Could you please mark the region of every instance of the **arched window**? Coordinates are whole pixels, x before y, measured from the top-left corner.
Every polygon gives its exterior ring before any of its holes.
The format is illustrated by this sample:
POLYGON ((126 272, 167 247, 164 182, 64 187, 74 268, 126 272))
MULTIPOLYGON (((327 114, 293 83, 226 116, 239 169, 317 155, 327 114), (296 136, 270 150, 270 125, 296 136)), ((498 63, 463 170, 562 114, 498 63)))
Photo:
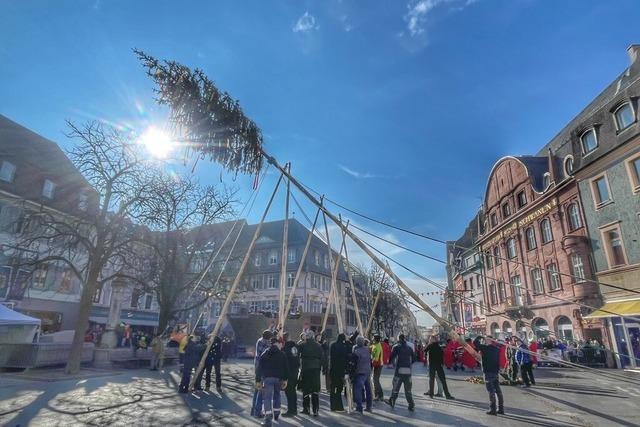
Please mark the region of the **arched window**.
POLYGON ((564 167, 565 175, 568 177, 573 175, 574 167, 574 159, 572 155, 569 155, 565 157, 564 162, 564 167))
POLYGON ((581 139, 582 148, 583 154, 587 154, 592 152, 598 147, 598 143, 596 135, 595 129, 591 128, 582 134, 581 139))
POLYGON ((543 244, 547 243, 553 240, 553 236, 550 221, 547 217, 545 219, 541 221, 540 227, 541 231, 542 239, 543 244))
POLYGON ((550 332, 548 324, 546 320, 542 318, 536 318, 532 323, 532 328, 537 338, 544 338, 548 336, 550 332))
POLYGON ((501 330, 505 333, 510 334, 512 333, 512 329, 511 324, 507 321, 506 320, 503 324, 503 329, 501 330))
POLYGON ((511 238, 507 240, 507 252, 509 259, 515 259, 517 255, 516 242, 514 238, 511 238))
POLYGON ((496 324, 495 322, 491 324, 491 326, 490 331, 494 338, 497 338, 501 331, 500 327, 497 322, 496 324))
POLYGON ((614 113, 617 130, 620 131, 625 129, 631 125, 635 120, 633 110, 630 103, 627 102, 616 109, 614 113))
POLYGON ((569 229, 572 231, 577 229, 582 226, 581 221, 578 205, 576 203, 572 203, 567 208, 569 224, 569 229))
POLYGON ((551 178, 549 173, 548 172, 543 175, 543 183, 542 188, 543 186, 543 191, 546 191, 549 187, 551 183, 551 178))
POLYGON ((526 236, 527 248, 529 250, 536 249, 537 245, 534 228, 532 227, 528 227, 525 232, 526 236))
POLYGON ((574 337, 573 332, 573 326, 571 321, 568 317, 564 316, 559 316, 556 320, 556 334, 559 339, 568 340, 573 340, 574 337))

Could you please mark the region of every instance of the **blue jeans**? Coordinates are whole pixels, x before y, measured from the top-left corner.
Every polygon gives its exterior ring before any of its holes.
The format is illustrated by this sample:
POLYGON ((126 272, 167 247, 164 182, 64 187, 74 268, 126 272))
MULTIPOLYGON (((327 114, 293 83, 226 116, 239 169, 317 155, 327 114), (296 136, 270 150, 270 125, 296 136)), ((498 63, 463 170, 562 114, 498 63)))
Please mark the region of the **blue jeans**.
POLYGON ((255 390, 252 404, 251 415, 255 417, 256 417, 260 416, 262 412, 263 402, 263 396, 261 390, 255 390))
POLYGON ((365 374, 357 374, 355 380, 355 387, 353 392, 356 404, 356 408, 358 411, 362 411, 363 390, 364 388, 366 403, 366 408, 371 410, 372 402, 372 394, 371 385, 369 379, 369 375, 365 374))
POLYGON ((503 395, 500 386, 498 373, 484 373, 484 377, 486 388, 489 394, 490 400, 490 408, 492 411, 496 411, 496 395, 498 399, 498 410, 503 411, 503 395))
POLYGON ((268 377, 263 380, 262 397, 265 413, 265 421, 269 424, 272 419, 280 414, 281 408, 281 387, 279 378, 272 377, 268 377))

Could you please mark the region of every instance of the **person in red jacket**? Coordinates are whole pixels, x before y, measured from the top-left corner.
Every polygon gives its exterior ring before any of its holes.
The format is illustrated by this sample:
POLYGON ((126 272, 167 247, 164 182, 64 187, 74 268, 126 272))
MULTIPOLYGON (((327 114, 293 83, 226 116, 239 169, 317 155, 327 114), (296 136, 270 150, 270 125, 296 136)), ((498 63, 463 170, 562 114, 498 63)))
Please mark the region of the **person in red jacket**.
POLYGON ((390 364, 391 348, 388 338, 385 338, 382 344, 383 362, 386 367, 390 364))
MULTIPOLYGON (((461 362, 464 367, 473 371, 477 365, 477 360, 472 356, 470 352, 465 349, 462 358, 461 362)), ((467 344, 473 348, 475 348, 470 338, 468 338, 465 340, 467 344)))
POLYGON ((459 344, 448 338, 446 347, 444 349, 444 358, 443 362, 447 369, 451 369, 454 365, 455 361, 455 351, 459 344))
POLYGON ((499 366, 501 370, 507 369, 506 368, 508 364, 507 354, 506 356, 507 346, 503 344, 505 343, 502 341, 498 341, 499 347, 500 345, 499 358, 499 366))
POLYGON ((532 359, 532 362, 533 366, 537 366, 538 360, 537 356, 538 344, 536 340, 533 340, 530 345, 529 348, 529 349, 533 354, 531 355, 532 359))

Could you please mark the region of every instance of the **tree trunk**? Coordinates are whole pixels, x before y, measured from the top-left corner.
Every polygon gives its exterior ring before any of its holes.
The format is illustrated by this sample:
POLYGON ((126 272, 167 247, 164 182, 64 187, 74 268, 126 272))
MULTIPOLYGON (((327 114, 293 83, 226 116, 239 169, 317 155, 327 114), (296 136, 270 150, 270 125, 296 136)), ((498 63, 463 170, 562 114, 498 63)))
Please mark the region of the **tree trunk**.
POLYGON ((169 307, 168 304, 162 304, 160 307, 159 315, 158 334, 162 334, 165 331, 168 324, 172 317, 172 307, 169 307))
POLYGON ((88 327, 88 322, 96 287, 98 272, 90 271, 87 281, 83 287, 80 299, 78 319, 76 323, 75 332, 69 356, 65 370, 65 374, 75 374, 79 372, 80 368, 82 354, 85 334, 88 327))

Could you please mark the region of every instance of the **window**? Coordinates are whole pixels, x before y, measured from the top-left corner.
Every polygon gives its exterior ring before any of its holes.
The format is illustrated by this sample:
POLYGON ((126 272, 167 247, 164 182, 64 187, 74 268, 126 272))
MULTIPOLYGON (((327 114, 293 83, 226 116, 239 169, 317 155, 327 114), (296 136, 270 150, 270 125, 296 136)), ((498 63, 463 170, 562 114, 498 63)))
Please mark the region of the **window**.
POLYGON ((515 259, 517 255, 516 242, 514 238, 511 238, 507 240, 507 254, 509 259, 515 259))
POLYGON ((474 290, 473 277, 469 278, 469 290, 472 291, 474 290))
POLYGON ((548 189, 551 184, 551 178, 549 173, 545 173, 543 176, 543 191, 545 191, 548 189))
POLYGON ((8 182, 13 182, 13 181, 15 177, 16 166, 10 162, 6 161, 3 160, 0 165, 0 180, 8 182))
POLYGON ((596 178, 591 181, 592 187, 592 191, 594 199, 596 205, 596 209, 607 203, 611 201, 611 199, 608 182, 605 174, 601 176, 596 178))
POLYGON ((506 292, 505 283, 501 281, 498 282, 498 286, 499 298, 500 302, 504 302, 506 299, 506 292))
POLYGON ((274 250, 269 252, 269 264, 272 265, 276 265, 278 262, 278 255, 277 251, 274 250))
POLYGON ((271 274, 267 276, 267 288, 270 289, 277 289, 278 287, 278 286, 275 275, 271 274))
POLYGON ((635 121, 634 114, 633 110, 630 103, 625 103, 619 107, 614 113, 616 125, 618 131, 622 131, 628 127, 635 121))
POLYGON ((543 244, 545 244, 552 241, 553 240, 553 236, 550 221, 547 217, 546 219, 542 220, 540 226, 543 244))
POLYGON ((490 217, 491 225, 493 227, 497 226, 498 222, 496 213, 492 213, 490 217))
POLYGON ((595 129, 592 128, 583 133, 580 139, 581 139, 582 150, 585 155, 594 151, 598 146, 597 138, 596 136, 595 129))
POLYGON ((134 288, 132 291, 131 302, 130 306, 132 307, 130 308, 139 308, 139 304, 140 300, 144 294, 144 292, 139 288, 134 288))
POLYGON ((258 275, 257 276, 253 276, 251 280, 251 287, 255 290, 263 289, 264 288, 263 283, 262 276, 258 275))
POLYGON ((48 264, 42 264, 33 272, 32 281, 32 288, 39 290, 44 290, 46 286, 46 281, 48 269, 48 264))
POLYGON ((325 291, 329 291, 330 289, 330 279, 327 277, 321 277, 322 283, 322 290, 325 291))
POLYGON ((497 266, 501 264, 501 257, 500 250, 499 246, 497 246, 493 248, 493 252, 494 256, 495 264, 497 266))
POLYGON ((527 204, 527 200, 525 191, 523 190, 517 194, 517 202, 518 208, 522 208, 523 207, 527 204))
POLYGON ((564 171, 566 176, 568 177, 573 175, 574 169, 574 160, 573 156, 569 155, 565 157, 564 162, 564 171))
POLYGON ((574 282, 583 281, 585 280, 585 274, 583 262, 582 257, 578 254, 571 254, 571 262, 574 279, 574 282))
POLYGON ((78 203, 78 208, 82 211, 86 211, 88 208, 88 195, 85 193, 81 193, 79 194, 78 203))
POLYGON ((93 297, 92 302, 96 304, 100 304, 101 302, 103 291, 103 285, 99 284, 96 288, 93 297))
POLYGON ((288 288, 292 288, 294 284, 295 278, 295 273, 294 273, 291 272, 287 274, 287 286, 288 288))
POLYGON ((625 251, 619 226, 617 224, 602 231, 605 250, 610 268, 625 265, 627 264, 625 251))
POLYGON ((511 209, 509 203, 506 203, 502 205, 502 209, 503 217, 506 218, 510 216, 511 214, 511 209))
POLYGON ((287 257, 288 263, 295 263, 296 261, 296 252, 295 248, 289 248, 287 253, 287 257))
POLYGON ((53 199, 55 191, 56 185, 55 183, 50 180, 46 179, 45 179, 42 190, 42 196, 47 198, 49 199, 53 199))
POLYGON ((626 162, 627 167, 627 171, 630 178, 631 186, 634 193, 640 192, 640 156, 636 157, 626 162))
POLYGON ((513 304, 519 306, 523 305, 522 291, 521 284, 521 279, 519 275, 518 275, 511 277, 510 281, 512 286, 513 300, 513 304))
POLYGON ((153 297, 153 295, 149 294, 148 293, 145 297, 145 303, 144 308, 148 310, 150 310, 152 305, 153 297))
POLYGON ((581 220, 577 203, 573 203, 568 206, 567 211, 568 215, 569 229, 572 231, 582 227, 581 220))
POLYGON ((316 266, 320 266, 320 255, 319 251, 315 250, 314 253, 314 258, 315 264, 316 266))
POLYGON ((532 250, 536 248, 537 244, 535 235, 535 231, 533 227, 530 227, 525 230, 526 239, 527 250, 532 250))
POLYGON ((328 254, 324 254, 323 259, 324 267, 325 269, 329 269, 330 265, 329 261, 329 257, 328 254))
POLYGON ((469 256, 464 259, 464 267, 467 268, 471 267, 473 265, 474 261, 473 257, 471 256, 469 256))
POLYGON ((489 287, 490 293, 490 300, 492 305, 496 305, 497 303, 496 284, 493 282, 492 282, 489 287))
POLYGON ((314 274, 311 274, 311 288, 316 289, 318 289, 320 284, 319 283, 320 279, 318 275, 314 274))
POLYGON ((256 253, 255 256, 254 261, 254 265, 257 267, 261 266, 262 258, 260 253, 256 253))
POLYGON ((558 271, 557 265, 554 263, 547 265, 547 270, 549 278, 550 288, 553 291, 561 288, 561 279, 559 274, 558 271))
POLYGON ((487 254, 489 255, 485 255, 486 262, 486 266, 488 269, 492 269, 493 267, 493 263, 491 254, 487 254))
POLYGON ((534 294, 542 294, 544 291, 544 286, 542 274, 540 268, 536 268, 531 270, 531 277, 533 286, 533 290, 534 294))

